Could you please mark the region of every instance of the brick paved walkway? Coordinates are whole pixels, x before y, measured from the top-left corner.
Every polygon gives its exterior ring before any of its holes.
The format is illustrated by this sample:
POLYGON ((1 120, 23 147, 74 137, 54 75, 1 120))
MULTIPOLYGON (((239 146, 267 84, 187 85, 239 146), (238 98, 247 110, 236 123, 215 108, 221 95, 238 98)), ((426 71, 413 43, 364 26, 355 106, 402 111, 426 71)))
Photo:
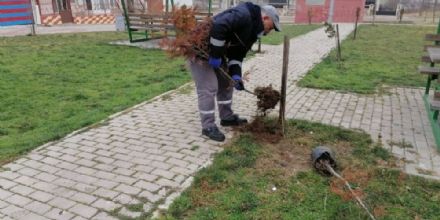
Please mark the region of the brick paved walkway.
MULTIPOLYGON (((114 116, 100 125, 74 133, 63 139, 40 147, 19 160, 3 166, 0 175, 0 219, 113 219, 115 214, 130 217, 152 214, 154 210, 164 209, 191 183, 193 174, 211 162, 213 153, 221 151, 220 144, 204 139, 200 134, 200 127, 194 87, 190 84, 178 90, 141 104, 114 116)), ((295 82, 324 57, 334 46, 334 40, 326 38, 324 31, 320 29, 292 40, 287 104, 288 108, 287 117, 299 118, 352 128, 360 128, 372 134, 377 139, 380 133, 382 142, 397 155, 407 159, 405 170, 410 173, 432 173, 434 178, 440 176, 439 157, 432 146, 434 142, 422 102, 422 90, 397 88, 392 90, 392 94, 384 96, 363 96, 295 87, 295 82), (414 147, 401 149, 397 146, 403 139, 414 147)), ((282 46, 264 46, 265 54, 260 54, 246 62, 246 67, 252 70, 251 81, 246 84, 249 89, 270 83, 279 88, 282 57, 282 46)), ((237 113, 249 117, 254 115, 256 99, 247 93, 237 93, 234 100, 237 113)), ((345 38, 352 29, 352 25, 340 25, 341 37, 345 38)), ((227 131, 227 137, 229 141, 233 132, 227 131)))

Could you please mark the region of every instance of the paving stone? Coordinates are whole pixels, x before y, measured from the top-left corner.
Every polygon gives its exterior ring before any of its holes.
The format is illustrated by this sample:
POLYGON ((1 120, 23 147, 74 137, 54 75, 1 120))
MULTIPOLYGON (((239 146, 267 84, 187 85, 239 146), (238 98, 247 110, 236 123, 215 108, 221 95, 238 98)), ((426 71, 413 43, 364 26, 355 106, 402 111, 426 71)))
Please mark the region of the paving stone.
POLYGON ((131 195, 123 194, 122 193, 120 194, 113 200, 121 204, 126 205, 138 204, 139 202, 138 200, 130 196, 131 195))
POLYGON ((38 182, 33 185, 33 188, 44 191, 44 192, 48 192, 52 193, 58 186, 50 183, 44 182, 38 182))
POLYGON ((76 205, 69 209, 69 211, 73 213, 81 216, 87 219, 89 219, 97 213, 98 211, 97 209, 90 206, 88 206, 81 204, 74 204, 76 205))
POLYGON ((98 209, 104 210, 110 212, 111 212, 116 209, 121 207, 121 205, 108 200, 100 199, 96 201, 91 205, 94 207, 98 209))
POLYGON ((84 158, 89 160, 93 160, 97 155, 91 153, 85 152, 81 152, 76 155, 79 157, 84 158))
POLYGON ((74 162, 79 159, 78 157, 69 155, 70 154, 66 154, 62 155, 61 157, 58 157, 62 160, 70 162, 74 162))
MULTIPOLYGON (((58 169, 59 167, 60 169, 57 173, 59 176, 60 174, 58 173, 62 172, 65 172, 65 170, 69 171, 69 172, 74 170, 79 167, 79 165, 63 161, 63 162, 60 163, 56 165, 58 169)), ((69 177, 64 177, 67 178, 69 177)), ((72 175, 71 173, 70 175, 72 175)))
POLYGON ((23 196, 26 196, 34 192, 35 190, 29 187, 21 185, 16 185, 18 186, 13 187, 10 189, 11 191, 19 194, 23 196))
POLYGON ((142 191, 139 195, 139 197, 144 198, 151 202, 152 203, 154 203, 162 199, 163 197, 159 195, 146 190, 142 191))
POLYGON ((175 173, 168 171, 160 169, 156 169, 151 173, 155 175, 164 177, 168 179, 172 179, 175 175, 175 173))
POLYGON ((120 215, 125 216, 131 218, 139 218, 142 214, 142 212, 135 212, 131 211, 124 207, 119 211, 119 213, 120 215))
POLYGON ((0 210, 8 206, 9 204, 4 201, 0 200, 0 210))
MULTIPOLYGON (((116 166, 118 167, 127 168, 133 167, 134 165, 133 163, 119 160, 116 161, 112 164, 116 166)), ((130 161, 131 161, 131 157, 130 159, 127 160, 130 161)))
POLYGON ((49 205, 62 209, 66 210, 70 208, 76 204, 78 204, 77 203, 71 200, 66 199, 61 197, 57 197, 48 202, 49 205))
POLYGON ((187 180, 187 177, 182 175, 176 175, 173 179, 174 182, 179 183, 183 182, 186 178, 187 180))
POLYGON ((93 183, 93 184, 97 186, 106 188, 107 189, 111 189, 115 187, 115 186, 119 184, 120 183, 108 180, 100 179, 99 180, 93 183))
POLYGON ((151 182, 157 179, 158 177, 159 176, 148 174, 150 173, 139 172, 137 172, 132 176, 138 179, 151 182))
MULTIPOLYGON (((38 169, 45 164, 41 163, 38 161, 31 159, 32 160, 28 160, 22 163, 22 165, 35 169, 38 169)), ((41 156, 42 158, 44 157, 42 156, 41 156)))
POLYGON ((167 170, 171 168, 173 165, 167 162, 153 161, 150 165, 150 166, 158 168, 163 170, 167 170))
POLYGON ((0 188, 4 189, 8 189, 13 187, 17 185, 15 182, 5 179, 0 178, 0 188))
POLYGON ((157 184, 161 186, 166 186, 170 187, 175 188, 179 187, 180 184, 178 182, 169 180, 169 179, 160 178, 160 179, 156 181, 156 185, 157 184))
POLYGON ((59 172, 60 169, 54 166, 50 165, 44 165, 40 167, 39 170, 44 171, 46 173, 55 174, 53 173, 59 172))
POLYGON ((97 215, 92 218, 92 220, 117 220, 119 219, 113 216, 111 216, 105 212, 99 212, 97 215))
POLYGON ((128 194, 134 195, 138 194, 141 190, 140 188, 131 186, 125 184, 121 184, 119 185, 113 190, 128 194))
POLYGON ((112 199, 116 197, 118 194, 119 196, 119 192, 116 192, 116 191, 103 188, 101 188, 97 189, 97 190, 93 192, 93 196, 94 195, 105 198, 112 199))
POLYGON ((73 218, 74 216, 73 214, 64 210, 62 210, 58 208, 53 208, 43 216, 47 217, 51 219, 62 220, 69 220, 73 218))
POLYGON ((86 167, 82 167, 84 166, 77 168, 76 167, 75 171, 82 174, 93 176, 97 171, 98 170, 90 168, 86 167))
POLYGON ((85 204, 90 204, 97 200, 97 197, 87 194, 79 192, 76 192, 74 195, 69 197, 69 199, 85 204))
POLYGON ((190 164, 187 162, 179 159, 171 158, 169 159, 165 162, 181 167, 186 167, 190 164))
POLYGON ((25 206, 24 205, 28 204, 33 201, 23 196, 16 194, 13 195, 9 197, 8 196, 7 202, 18 206, 21 207, 25 206))
POLYGON ((63 161, 49 157, 45 157, 42 161, 42 162, 47 164, 50 165, 55 165, 63 161))
POLYGON ((16 219, 20 220, 44 220, 48 219, 44 217, 36 214, 34 213, 30 213, 26 215, 16 219))
POLYGON ((106 179, 111 179, 115 178, 116 174, 113 174, 115 173, 99 170, 93 175, 99 178, 106 179))
POLYGON ((122 168, 118 168, 112 171, 116 174, 118 174, 128 176, 130 176, 136 172, 137 171, 133 170, 122 168))
POLYGON ((109 172, 115 169, 116 167, 112 165, 104 164, 98 164, 96 165, 97 166, 93 165, 95 169, 100 170, 108 171, 109 172))
POLYGON ((48 205, 37 201, 34 201, 25 206, 25 209, 29 210, 38 214, 43 215, 49 211, 52 207, 48 205))
POLYGON ((10 205, 0 210, 1 213, 10 217, 13 219, 20 219, 27 215, 29 215, 31 212, 21 207, 19 207, 14 205, 10 205))
POLYGON ((34 177, 34 178, 45 181, 50 182, 54 181, 54 180, 58 178, 56 176, 49 173, 42 172, 40 173, 34 177))
POLYGON ((171 204, 175 198, 176 198, 181 194, 178 192, 174 192, 176 193, 173 193, 166 198, 165 203, 160 205, 159 208, 160 209, 168 209, 168 208, 171 204))
POLYGON ((117 175, 114 180, 115 181, 129 185, 130 185, 137 181, 137 179, 131 177, 119 175, 117 175))
POLYGON ((147 190, 151 192, 154 192, 160 189, 161 187, 161 185, 158 185, 154 183, 141 180, 134 184, 136 185, 133 185, 139 188, 147 190))
POLYGON ((89 184, 78 183, 73 186, 72 185, 72 189, 76 189, 75 190, 89 194, 90 194, 98 188, 98 187, 90 185, 91 184, 89 184))
POLYGON ((72 219, 73 220, 87 220, 87 219, 80 216, 77 216, 72 219))
POLYGON ((58 178, 56 179, 52 181, 50 181, 54 184, 59 185, 57 186, 69 187, 69 188, 74 186, 76 183, 77 182, 68 179, 62 178, 58 178))
POLYGON ((3 171, 1 172, 0 173, 0 179, 4 179, 13 180, 21 176, 15 172, 9 171, 3 171))
POLYGON ((109 157, 100 156, 96 156, 98 157, 94 158, 94 162, 95 161, 99 163, 110 164, 112 164, 115 160, 109 157))

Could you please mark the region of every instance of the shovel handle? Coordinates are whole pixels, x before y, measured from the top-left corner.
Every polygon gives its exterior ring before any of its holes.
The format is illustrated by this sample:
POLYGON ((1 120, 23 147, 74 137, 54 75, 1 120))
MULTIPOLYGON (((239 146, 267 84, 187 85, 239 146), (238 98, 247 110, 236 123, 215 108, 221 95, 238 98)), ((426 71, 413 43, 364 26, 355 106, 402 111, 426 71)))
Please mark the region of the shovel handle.
POLYGON ((258 96, 256 94, 246 89, 242 90, 244 91, 255 96, 258 96))

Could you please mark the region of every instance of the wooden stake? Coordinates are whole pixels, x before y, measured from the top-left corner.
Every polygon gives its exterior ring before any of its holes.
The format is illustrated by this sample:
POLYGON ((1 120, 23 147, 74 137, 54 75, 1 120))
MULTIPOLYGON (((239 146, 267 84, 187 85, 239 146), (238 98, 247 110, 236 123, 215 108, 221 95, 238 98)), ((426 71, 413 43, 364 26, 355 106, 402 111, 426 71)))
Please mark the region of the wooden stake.
POLYGON ((32 18, 31 31, 31 35, 34 36, 36 35, 35 22, 35 13, 34 15, 35 9, 35 2, 33 0, 29 0, 30 6, 31 6, 29 10, 30 10, 32 18))
POLYGON ((256 52, 261 53, 261 38, 259 38, 258 41, 258 51, 256 52))
POLYGON ((360 8, 358 7, 356 11, 356 17, 355 26, 353 40, 355 40, 357 35, 358 19, 359 21, 360 13, 360 8))
POLYGON ((337 60, 340 61, 341 61, 341 53, 340 40, 339 31, 339 27, 337 23, 336 26, 336 32, 337 48, 337 60))
POLYGON ((284 137, 285 133, 285 107, 286 103, 287 75, 288 70, 289 54, 290 43, 289 39, 285 34, 284 39, 283 62, 282 74, 281 85, 281 96, 280 105, 279 122, 280 126, 281 124, 282 134, 284 137))
POLYGON ((375 21, 376 9, 376 4, 374 4, 373 9, 373 18, 372 25, 375 25, 375 21))

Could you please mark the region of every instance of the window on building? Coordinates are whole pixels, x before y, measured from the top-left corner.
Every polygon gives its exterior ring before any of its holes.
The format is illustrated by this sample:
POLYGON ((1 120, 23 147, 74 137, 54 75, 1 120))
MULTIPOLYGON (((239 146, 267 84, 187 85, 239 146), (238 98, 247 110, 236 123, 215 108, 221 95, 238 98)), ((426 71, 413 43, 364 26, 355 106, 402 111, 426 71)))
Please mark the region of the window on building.
POLYGON ((88 10, 92 10, 92 4, 91 0, 86 0, 87 11, 88 10))
POLYGON ((325 0, 306 0, 306 5, 323 5, 325 4, 325 0))
POLYGON ((68 0, 52 0, 54 8, 53 9, 55 13, 60 13, 58 12, 64 11, 69 9, 68 2, 68 0))

